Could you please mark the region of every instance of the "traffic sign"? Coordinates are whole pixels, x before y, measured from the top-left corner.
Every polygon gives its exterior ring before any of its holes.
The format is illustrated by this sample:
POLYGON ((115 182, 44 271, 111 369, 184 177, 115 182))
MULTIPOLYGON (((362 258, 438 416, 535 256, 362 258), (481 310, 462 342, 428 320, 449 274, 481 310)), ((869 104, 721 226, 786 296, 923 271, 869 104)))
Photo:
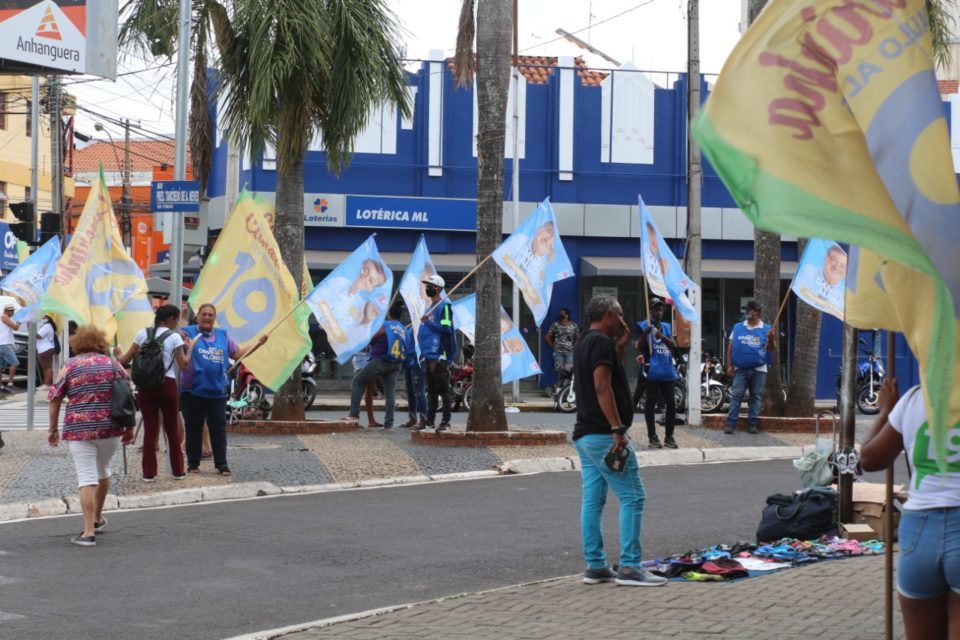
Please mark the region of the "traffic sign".
POLYGON ((151 186, 151 211, 159 212, 197 213, 199 209, 200 199, 199 181, 152 181, 151 186))

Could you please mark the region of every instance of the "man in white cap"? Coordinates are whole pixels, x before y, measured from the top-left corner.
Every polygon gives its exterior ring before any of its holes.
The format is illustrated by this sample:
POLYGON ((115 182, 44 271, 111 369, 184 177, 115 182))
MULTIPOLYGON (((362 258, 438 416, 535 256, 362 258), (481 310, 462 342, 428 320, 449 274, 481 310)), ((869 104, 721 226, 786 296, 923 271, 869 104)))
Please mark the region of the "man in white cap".
POLYGON ((430 299, 430 306, 427 314, 422 317, 418 337, 425 375, 428 400, 427 422, 418 427, 435 428, 438 432, 447 430, 450 426, 451 412, 449 389, 449 364, 455 354, 456 345, 454 332, 452 306, 447 299, 440 299, 445 282, 441 276, 434 274, 422 281, 425 286, 425 293, 430 299), (438 407, 441 412, 441 422, 436 426, 435 420, 438 407))
POLYGON ((20 329, 20 324, 12 318, 16 308, 12 302, 7 302, 3 312, 0 316, 0 378, 2 378, 2 368, 7 368, 8 374, 8 382, 0 386, 0 391, 9 392, 13 391, 14 378, 18 362, 14 349, 14 331, 20 329))

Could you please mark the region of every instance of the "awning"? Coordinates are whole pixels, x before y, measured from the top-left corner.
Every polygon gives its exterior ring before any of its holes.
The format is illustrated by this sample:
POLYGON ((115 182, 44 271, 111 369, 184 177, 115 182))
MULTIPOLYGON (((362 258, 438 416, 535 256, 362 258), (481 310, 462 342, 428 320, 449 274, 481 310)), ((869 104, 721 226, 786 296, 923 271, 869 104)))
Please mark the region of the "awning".
MULTIPOLYGON (((170 280, 157 277, 146 277, 147 292, 150 296, 169 296, 170 290, 170 280)), ((183 286, 181 294, 184 297, 189 297, 191 290, 183 286)))
MULTIPOLYGON (((641 263, 639 257, 622 257, 593 256, 581 258, 581 266, 580 275, 584 277, 595 276, 624 277, 642 277, 641 263)), ((753 260, 704 259, 701 267, 702 277, 709 278, 750 279, 754 278, 754 264, 753 260)), ((781 278, 792 278, 797 269, 797 263, 792 261, 781 262, 781 278)))
MULTIPOLYGON (((476 256, 472 254, 455 253, 451 254, 432 253, 431 258, 438 271, 442 273, 467 273, 476 266, 476 256)), ((350 251, 306 250, 305 254, 309 270, 332 270, 340 264, 350 255, 350 251)), ((410 262, 411 254, 399 252, 381 252, 380 256, 392 270, 402 273, 410 262)))

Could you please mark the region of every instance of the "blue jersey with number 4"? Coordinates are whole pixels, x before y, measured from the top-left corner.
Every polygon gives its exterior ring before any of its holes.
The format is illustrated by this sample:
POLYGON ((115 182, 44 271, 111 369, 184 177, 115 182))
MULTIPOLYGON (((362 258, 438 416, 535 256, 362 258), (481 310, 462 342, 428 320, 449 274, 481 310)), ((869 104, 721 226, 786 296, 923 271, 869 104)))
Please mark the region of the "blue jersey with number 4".
POLYGON ((388 320, 383 323, 383 328, 387 343, 387 352, 381 357, 388 362, 403 362, 405 355, 405 350, 404 345, 406 332, 404 327, 400 322, 392 320, 388 320))

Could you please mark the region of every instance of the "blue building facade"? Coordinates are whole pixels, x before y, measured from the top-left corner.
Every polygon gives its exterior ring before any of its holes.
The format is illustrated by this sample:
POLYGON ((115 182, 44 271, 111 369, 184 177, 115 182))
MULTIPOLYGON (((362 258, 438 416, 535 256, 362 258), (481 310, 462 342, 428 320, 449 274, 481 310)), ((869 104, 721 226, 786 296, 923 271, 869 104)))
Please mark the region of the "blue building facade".
MULTIPOLYGON (((547 197, 554 205, 562 238, 577 275, 556 285, 548 322, 537 328, 525 307, 521 325, 535 354, 539 353, 545 374, 541 384, 552 382, 551 353, 542 338, 560 307, 569 307, 578 322, 589 298, 602 292, 618 295, 629 322, 644 316, 637 201, 641 195, 678 258, 683 258, 686 233, 686 75, 642 73, 628 64, 615 71, 591 71, 573 58, 524 58, 521 81, 511 91, 506 140, 504 234, 514 229, 511 184, 514 145, 519 152, 520 221, 547 197), (513 120, 514 92, 516 96, 518 127, 513 120)), ((422 233, 434 260, 447 282, 455 282, 475 265, 476 192, 475 101, 474 90, 456 88, 447 62, 438 55, 407 75, 414 113, 408 120, 386 105, 372 110, 370 127, 358 138, 351 164, 337 176, 328 170, 321 140, 313 140, 306 157, 304 212, 306 257, 316 282, 374 231, 384 259, 399 276, 422 233)), ((703 335, 707 352, 723 349, 723 337, 740 317, 743 304, 753 295, 753 229, 709 164, 705 163, 702 204, 703 335)), ((221 225, 233 183, 270 197, 276 188, 276 165, 271 148, 251 160, 248 149, 231 150, 240 159, 231 163, 226 136, 218 130, 214 167, 209 185, 211 229, 221 225)), ((825 314, 823 318, 817 398, 832 398, 840 361, 842 324, 825 314)), ((782 294, 786 291, 798 261, 796 239, 784 237, 782 247, 782 294)), ((897 349, 901 385, 916 381, 916 364, 902 340, 897 349)), ((794 301, 790 304, 784 327, 783 351, 790 360, 794 301)), ((505 280, 503 305, 510 310, 510 283, 505 280)), ((769 322, 776 310, 766 310, 763 317, 769 322)), ((458 291, 472 292, 472 282, 458 291)))

